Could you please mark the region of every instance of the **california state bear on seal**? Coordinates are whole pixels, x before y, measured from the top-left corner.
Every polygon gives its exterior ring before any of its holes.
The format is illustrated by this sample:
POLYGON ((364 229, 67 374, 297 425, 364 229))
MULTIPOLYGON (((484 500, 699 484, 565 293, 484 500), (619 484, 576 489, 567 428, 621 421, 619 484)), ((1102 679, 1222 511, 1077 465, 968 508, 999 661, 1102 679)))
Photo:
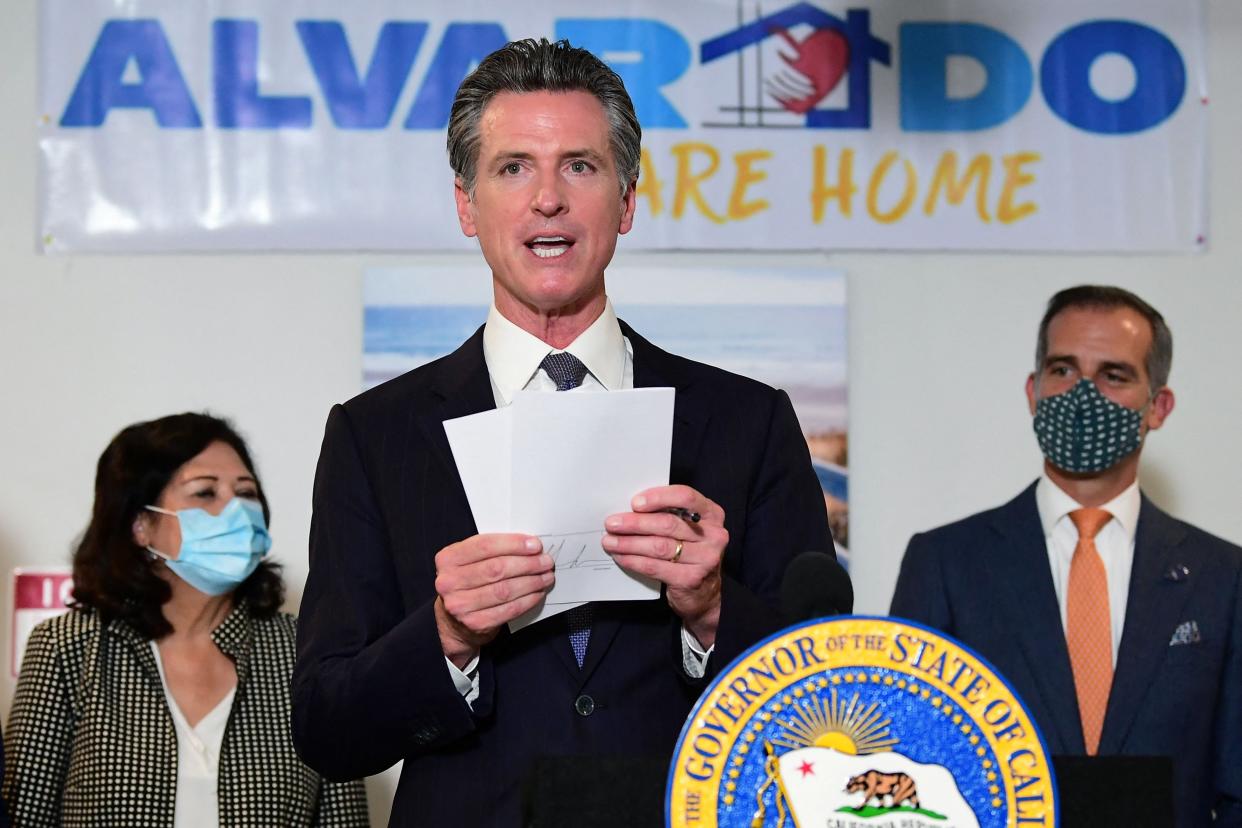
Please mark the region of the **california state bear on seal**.
POLYGON ((882 773, 876 770, 871 770, 851 778, 845 786, 848 793, 863 792, 864 796, 861 805, 866 806, 874 797, 879 805, 884 806, 884 798, 888 796, 888 804, 891 809, 907 801, 916 809, 919 805, 916 786, 912 778, 904 773, 882 773))

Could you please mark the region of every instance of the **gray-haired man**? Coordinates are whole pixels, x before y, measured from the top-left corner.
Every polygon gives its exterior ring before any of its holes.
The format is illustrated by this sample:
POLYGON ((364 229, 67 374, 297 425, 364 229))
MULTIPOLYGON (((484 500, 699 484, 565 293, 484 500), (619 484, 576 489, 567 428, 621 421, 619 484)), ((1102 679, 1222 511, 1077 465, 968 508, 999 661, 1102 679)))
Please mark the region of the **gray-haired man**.
POLYGON ((485 59, 458 91, 447 135, 458 217, 465 235, 476 237, 493 274, 494 302, 487 323, 456 352, 334 408, 328 421, 315 487, 310 574, 303 603, 294 686, 293 740, 308 763, 332 779, 371 774, 405 759, 391 824, 517 825, 520 788, 538 757, 615 754, 666 757, 706 677, 782 622, 773 605, 786 562, 800 550, 832 548, 821 493, 787 395, 758 383, 662 352, 617 319, 605 291, 604 270, 634 218, 640 127, 620 78, 590 53, 563 43, 513 42, 485 59), (536 537, 477 533, 442 430, 447 419, 507 404, 518 390, 606 391, 645 386, 676 387, 672 485, 635 493, 630 510, 607 518, 603 545, 620 566, 664 583, 659 601, 599 603, 509 635, 504 624, 537 604, 554 583, 553 567, 536 537), (702 516, 694 522, 669 513, 674 508, 702 516))

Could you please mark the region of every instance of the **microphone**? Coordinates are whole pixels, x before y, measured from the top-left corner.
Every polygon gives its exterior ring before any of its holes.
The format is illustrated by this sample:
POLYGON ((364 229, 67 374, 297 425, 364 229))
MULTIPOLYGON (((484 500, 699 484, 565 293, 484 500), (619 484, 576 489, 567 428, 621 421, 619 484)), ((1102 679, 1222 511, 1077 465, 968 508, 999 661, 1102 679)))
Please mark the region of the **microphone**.
POLYGON ((781 608, 792 623, 830 615, 850 614, 853 610, 854 594, 849 575, 832 554, 816 551, 809 551, 798 554, 786 567, 780 588, 781 608))

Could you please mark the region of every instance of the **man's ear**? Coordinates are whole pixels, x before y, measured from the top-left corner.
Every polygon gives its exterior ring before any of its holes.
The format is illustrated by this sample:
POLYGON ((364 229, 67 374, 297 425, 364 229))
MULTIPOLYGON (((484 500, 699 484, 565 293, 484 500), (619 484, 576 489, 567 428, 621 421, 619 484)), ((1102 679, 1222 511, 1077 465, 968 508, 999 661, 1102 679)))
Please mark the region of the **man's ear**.
POLYGON ((475 220, 474 205, 469 194, 465 188, 461 177, 456 177, 454 184, 454 193, 459 221, 462 232, 468 237, 474 237, 478 234, 475 220))
POLYGON ((1036 409, 1037 399, 1035 387, 1035 374, 1032 372, 1028 377, 1026 382, 1025 389, 1030 414, 1034 416, 1036 409))
POLYGON ((1144 423, 1149 431, 1159 429, 1175 407, 1175 398, 1171 389, 1166 386, 1157 391, 1152 400, 1144 419, 1144 423))
POLYGON ((636 180, 630 182, 622 197, 622 208, 619 225, 618 233, 623 235, 629 232, 633 225, 633 221, 636 209, 636 180))

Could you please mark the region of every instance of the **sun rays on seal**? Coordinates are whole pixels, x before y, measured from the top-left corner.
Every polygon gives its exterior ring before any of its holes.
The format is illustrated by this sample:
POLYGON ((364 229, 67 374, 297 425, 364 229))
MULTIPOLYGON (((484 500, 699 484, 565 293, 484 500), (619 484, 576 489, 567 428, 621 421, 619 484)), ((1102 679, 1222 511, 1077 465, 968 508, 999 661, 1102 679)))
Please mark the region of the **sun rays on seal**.
POLYGON ((889 730, 890 719, 882 717, 878 702, 865 706, 861 704, 857 693, 846 703, 838 697, 837 689, 833 688, 827 701, 819 696, 812 696, 804 703, 788 708, 793 717, 779 719, 778 724, 786 731, 786 735, 773 737, 771 744, 788 749, 821 747, 852 755, 865 755, 886 750, 898 744, 898 740, 891 737, 889 730))

